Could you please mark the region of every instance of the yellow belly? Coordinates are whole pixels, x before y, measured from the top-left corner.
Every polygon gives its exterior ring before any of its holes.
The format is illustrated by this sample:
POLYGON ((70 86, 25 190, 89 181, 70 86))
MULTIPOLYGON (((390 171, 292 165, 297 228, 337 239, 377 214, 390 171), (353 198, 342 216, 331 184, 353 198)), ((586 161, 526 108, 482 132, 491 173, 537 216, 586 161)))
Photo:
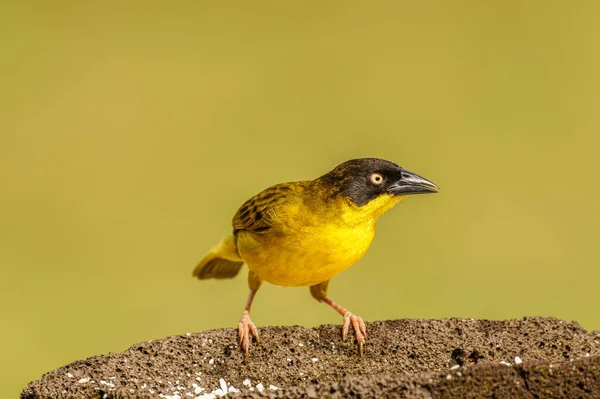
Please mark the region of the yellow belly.
POLYGON ((350 267, 363 256, 369 247, 375 234, 375 225, 373 221, 351 227, 342 227, 331 225, 301 229, 293 234, 267 235, 262 236, 243 231, 239 232, 237 239, 237 247, 242 258, 251 270, 257 274, 260 280, 283 286, 310 286, 329 280, 335 275, 350 267))

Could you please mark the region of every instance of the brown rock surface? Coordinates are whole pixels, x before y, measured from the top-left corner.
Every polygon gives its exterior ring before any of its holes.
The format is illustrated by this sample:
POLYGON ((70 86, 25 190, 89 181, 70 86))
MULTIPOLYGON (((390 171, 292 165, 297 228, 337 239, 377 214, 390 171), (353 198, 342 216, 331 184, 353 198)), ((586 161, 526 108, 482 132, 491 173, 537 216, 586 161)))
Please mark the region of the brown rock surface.
POLYGON ((370 397, 417 398, 513 398, 600 397, 600 332, 587 332, 574 322, 566 322, 553 318, 531 317, 520 320, 495 321, 464 319, 422 320, 397 320, 368 323, 368 337, 364 359, 358 358, 357 347, 351 342, 341 343, 340 325, 325 325, 313 328, 294 327, 260 327, 261 345, 253 344, 248 364, 237 346, 237 332, 233 329, 222 329, 171 337, 137 344, 122 353, 97 356, 70 364, 48 373, 24 389, 20 398, 178 398, 215 397, 223 383, 242 392, 227 397, 314 398, 370 397), (279 389, 270 391, 271 384, 279 389))

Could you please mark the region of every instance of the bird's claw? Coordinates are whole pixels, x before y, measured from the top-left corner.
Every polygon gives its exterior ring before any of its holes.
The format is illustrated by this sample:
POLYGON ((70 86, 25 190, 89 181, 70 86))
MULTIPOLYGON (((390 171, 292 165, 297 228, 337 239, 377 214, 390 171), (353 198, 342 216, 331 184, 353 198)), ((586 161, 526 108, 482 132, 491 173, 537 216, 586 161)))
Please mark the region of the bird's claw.
POLYGON ((363 346, 367 336, 366 330, 366 326, 363 320, 360 316, 355 315, 350 312, 346 312, 344 315, 344 321, 342 329, 342 337, 345 342, 349 329, 351 323, 355 332, 356 340, 358 344, 359 348, 360 356, 363 357, 363 346))
POLYGON ((238 328, 239 342, 241 346, 245 353, 246 359, 248 358, 250 343, 250 332, 256 339, 258 343, 259 340, 258 330, 255 325, 250 319, 248 311, 244 311, 240 320, 238 324, 238 328))

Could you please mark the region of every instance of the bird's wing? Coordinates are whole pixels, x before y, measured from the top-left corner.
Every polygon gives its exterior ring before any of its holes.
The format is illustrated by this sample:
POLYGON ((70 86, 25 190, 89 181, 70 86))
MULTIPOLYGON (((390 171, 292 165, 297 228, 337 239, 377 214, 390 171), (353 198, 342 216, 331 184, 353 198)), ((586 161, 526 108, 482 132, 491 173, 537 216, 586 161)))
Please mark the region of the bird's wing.
POLYGON ((234 216, 233 223, 234 234, 241 230, 247 231, 258 234, 264 234, 275 228, 279 227, 283 222, 284 217, 289 211, 290 206, 301 200, 299 193, 303 188, 303 182, 296 182, 292 183, 282 183, 268 188, 251 198, 242 205, 234 216))

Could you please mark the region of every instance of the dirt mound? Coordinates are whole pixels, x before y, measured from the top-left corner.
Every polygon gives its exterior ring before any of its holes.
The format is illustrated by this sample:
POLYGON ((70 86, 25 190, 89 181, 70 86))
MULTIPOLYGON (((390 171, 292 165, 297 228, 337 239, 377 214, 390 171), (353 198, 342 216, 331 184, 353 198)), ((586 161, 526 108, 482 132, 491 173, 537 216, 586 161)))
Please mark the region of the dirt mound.
POLYGON ((122 353, 102 355, 76 362, 47 373, 40 380, 32 382, 21 394, 21 398, 215 398, 229 390, 229 396, 249 398, 261 397, 280 398, 354 397, 435 398, 485 398, 600 397, 600 331, 588 333, 576 323, 550 318, 533 317, 520 320, 494 321, 467 319, 421 320, 398 320, 368 323, 368 338, 363 359, 359 358, 354 342, 341 343, 340 326, 330 325, 308 328, 294 326, 260 328, 261 345, 253 344, 247 365, 237 343, 237 330, 222 329, 171 337, 137 344, 122 353))

